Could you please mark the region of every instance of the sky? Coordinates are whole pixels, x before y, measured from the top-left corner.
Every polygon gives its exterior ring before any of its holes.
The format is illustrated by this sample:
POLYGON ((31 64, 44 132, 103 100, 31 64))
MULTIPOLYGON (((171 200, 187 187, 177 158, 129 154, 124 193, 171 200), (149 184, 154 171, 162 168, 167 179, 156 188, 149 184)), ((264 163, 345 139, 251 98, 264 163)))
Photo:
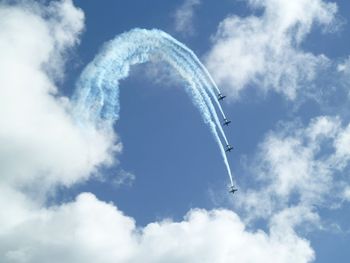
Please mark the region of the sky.
POLYGON ((59 0, 49 1, 19 0, 0 0, 0 258, 3 263, 60 262, 175 262, 282 262, 348 262, 350 195, 349 173, 350 155, 350 115, 348 110, 350 77, 349 17, 350 5, 349 1, 301 0, 247 0, 105 1, 59 0), (216 92, 213 83, 202 77, 203 68, 197 69, 194 56, 180 48, 181 43, 188 47, 203 64, 222 93, 228 97, 220 103, 225 114, 232 122, 223 130, 234 150, 226 155, 238 191, 233 195, 228 192, 230 181, 221 151, 223 140, 218 144, 210 125, 213 116, 222 117, 214 98, 202 102, 195 96, 205 82, 216 92), (209 117, 205 114, 205 108, 213 103, 216 111, 209 117), (119 99, 114 97, 119 89, 119 99))

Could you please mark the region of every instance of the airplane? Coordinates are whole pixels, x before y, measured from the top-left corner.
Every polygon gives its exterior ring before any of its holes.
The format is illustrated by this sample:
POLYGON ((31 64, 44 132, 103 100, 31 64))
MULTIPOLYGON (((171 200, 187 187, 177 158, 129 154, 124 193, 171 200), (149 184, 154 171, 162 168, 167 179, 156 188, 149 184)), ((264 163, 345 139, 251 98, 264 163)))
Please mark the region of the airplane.
POLYGON ((224 99, 225 97, 226 99, 226 96, 221 94, 220 92, 218 95, 218 99, 219 101, 224 99))
POLYGON ((238 191, 239 190, 232 185, 231 187, 230 185, 229 192, 230 193, 234 194, 237 190, 238 191))
POLYGON ((227 146, 226 144, 226 147, 225 151, 227 152, 231 152, 232 149, 233 151, 233 147, 232 146, 228 144, 227 146))
POLYGON ((223 125, 229 126, 228 125, 232 122, 226 118, 224 118, 224 120, 223 125))

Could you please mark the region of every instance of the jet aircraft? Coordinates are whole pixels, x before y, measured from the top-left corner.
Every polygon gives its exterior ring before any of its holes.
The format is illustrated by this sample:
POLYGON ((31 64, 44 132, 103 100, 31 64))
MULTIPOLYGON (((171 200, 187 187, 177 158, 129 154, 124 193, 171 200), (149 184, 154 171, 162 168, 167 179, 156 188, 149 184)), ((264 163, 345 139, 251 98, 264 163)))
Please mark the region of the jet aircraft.
POLYGON ((233 151, 233 147, 232 146, 228 144, 227 146, 226 144, 226 147, 225 151, 227 152, 231 152, 232 149, 233 151))
POLYGON ((230 185, 229 192, 230 193, 234 194, 237 190, 238 191, 239 190, 232 185, 231 187, 230 185))
POLYGON ((232 122, 226 118, 224 118, 224 120, 223 125, 227 126, 232 122))
POLYGON ((221 94, 220 92, 218 95, 218 100, 220 101, 224 99, 225 97, 226 99, 226 96, 221 94))

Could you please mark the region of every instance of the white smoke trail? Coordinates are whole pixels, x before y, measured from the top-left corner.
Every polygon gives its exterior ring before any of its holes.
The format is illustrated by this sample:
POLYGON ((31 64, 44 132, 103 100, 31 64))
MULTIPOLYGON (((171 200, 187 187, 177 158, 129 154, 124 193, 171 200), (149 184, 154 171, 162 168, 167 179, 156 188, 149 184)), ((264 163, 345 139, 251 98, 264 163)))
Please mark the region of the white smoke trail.
POLYGON ((206 91, 210 91, 209 92, 215 102, 222 113, 223 119, 226 119, 225 115, 222 110, 220 103, 219 103, 215 94, 213 91, 213 85, 207 81, 203 81, 207 78, 201 69, 203 66, 195 56, 193 52, 189 52, 188 48, 174 39, 168 35, 164 37, 169 40, 170 44, 174 46, 170 50, 175 50, 178 54, 174 55, 174 60, 178 60, 179 58, 183 58, 183 63, 182 61, 181 66, 186 65, 188 72, 191 72, 191 75, 196 75, 199 82, 201 81, 200 90, 208 106, 221 135, 227 145, 229 144, 218 117, 214 106, 211 100, 206 91), (199 64, 195 61, 198 60, 199 64))
MULTIPOLYGON (((175 68, 178 72, 187 82, 192 83, 190 86, 191 88, 186 90, 190 96, 194 98, 194 103, 204 114, 204 118, 208 120, 213 116, 215 120, 215 122, 211 120, 206 122, 208 123, 209 127, 213 134, 215 139, 218 144, 230 179, 231 185, 233 185, 233 179, 230 168, 225 151, 221 143, 220 138, 217 132, 217 127, 219 127, 224 135, 224 139, 226 140, 226 144, 228 144, 226 138, 219 121, 213 105, 209 97, 203 88, 203 86, 199 80, 199 78, 192 78, 198 75, 187 67, 186 60, 181 59, 181 56, 176 55, 170 59, 166 57, 162 58, 175 68), (203 104, 205 100, 206 104, 203 104)), ((167 52, 167 56, 170 54, 167 52)), ((175 53, 169 53, 173 55, 175 53)))
MULTIPOLYGON (((186 47, 164 32, 156 30, 135 29, 131 31, 120 35, 113 40, 107 43, 102 50, 97 56, 83 71, 77 83, 76 91, 73 97, 75 103, 74 112, 76 119, 83 123, 97 125, 106 124, 112 128, 112 125, 119 117, 120 106, 119 101, 119 81, 127 77, 131 66, 135 64, 145 63, 155 56, 159 57, 171 65, 187 83, 185 90, 190 96, 194 104, 199 110, 204 121, 209 127, 220 149, 232 186, 233 180, 231 172, 224 149, 217 131, 217 128, 228 145, 227 140, 216 112, 208 93, 217 101, 213 88, 217 88, 215 84, 211 83, 211 79, 203 65, 199 61, 197 57, 186 47)), ((218 104, 220 110, 222 111, 220 104, 218 104)))
POLYGON ((198 72, 203 76, 201 77, 207 79, 205 87, 206 89, 210 94, 213 98, 217 105, 223 118, 227 118, 226 117, 222 108, 220 104, 217 99, 216 95, 221 92, 212 78, 208 71, 200 61, 193 51, 187 47, 187 46, 175 39, 169 35, 163 32, 164 33, 164 37, 166 38, 175 45, 179 48, 182 49, 182 54, 187 54, 190 58, 187 62, 194 64, 197 68, 198 72), (217 94, 215 94, 214 90, 212 89, 216 89, 217 94))
MULTIPOLYGON (((182 76, 182 77, 188 81, 192 80, 196 82, 196 86, 199 90, 209 109, 211 114, 214 119, 210 126, 215 139, 220 147, 221 154, 228 172, 231 183, 233 186, 233 179, 230 168, 224 148, 223 148, 219 137, 216 131, 217 127, 222 134, 227 146, 228 142, 217 115, 213 104, 210 98, 203 87, 207 87, 211 90, 209 84, 205 80, 202 73, 197 69, 202 69, 198 65, 193 58, 194 54, 188 52, 188 48, 183 45, 179 46, 178 41, 175 42, 169 35, 165 34, 164 38, 170 40, 170 44, 172 45, 166 55, 172 55, 172 57, 168 63, 172 65, 182 76), (174 50, 178 52, 174 53, 174 50)), ((214 95, 214 100, 217 101, 215 94, 214 95)))

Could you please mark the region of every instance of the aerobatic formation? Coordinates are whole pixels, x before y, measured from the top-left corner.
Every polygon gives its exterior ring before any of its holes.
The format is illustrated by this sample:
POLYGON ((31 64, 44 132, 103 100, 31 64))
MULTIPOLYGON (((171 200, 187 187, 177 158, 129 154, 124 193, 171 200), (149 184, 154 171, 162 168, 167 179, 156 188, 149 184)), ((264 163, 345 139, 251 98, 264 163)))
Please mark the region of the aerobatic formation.
POLYGON ((153 59, 159 59, 167 63, 183 78, 185 85, 185 89, 192 100, 193 104, 198 108, 204 121, 212 133, 218 145, 228 173, 231 185, 229 191, 231 193, 237 192, 226 154, 234 148, 228 142, 222 126, 228 126, 231 122, 226 117, 221 107, 220 103, 226 96, 222 95, 209 73, 196 56, 191 50, 168 34, 159 30, 134 29, 116 37, 112 40, 106 43, 101 51, 95 58, 84 70, 78 80, 76 90, 73 96, 74 106, 73 110, 76 118, 82 125, 87 125, 102 126, 112 129, 114 124, 119 118, 120 107, 119 98, 119 81, 127 77, 131 66, 147 62, 153 59), (220 122, 216 109, 218 109, 223 119, 223 123, 220 122), (224 140, 224 145, 220 141, 224 140))

